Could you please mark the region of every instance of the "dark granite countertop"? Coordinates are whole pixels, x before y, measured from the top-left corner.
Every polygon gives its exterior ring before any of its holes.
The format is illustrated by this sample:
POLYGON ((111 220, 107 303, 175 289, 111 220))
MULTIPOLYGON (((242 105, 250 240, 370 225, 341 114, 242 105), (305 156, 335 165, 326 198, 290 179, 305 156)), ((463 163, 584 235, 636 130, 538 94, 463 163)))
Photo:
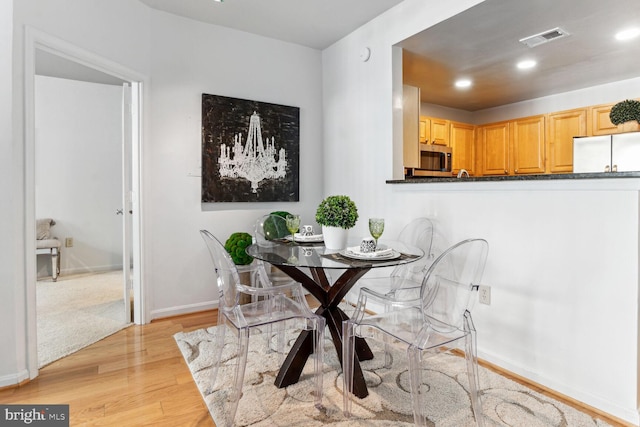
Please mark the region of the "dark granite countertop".
POLYGON ((640 171, 635 172, 587 173, 553 174, 522 175, 510 176, 509 175, 501 176, 463 177, 465 178, 449 177, 411 177, 400 180, 387 180, 386 183, 391 184, 411 184, 434 183, 439 183, 478 182, 489 182, 496 181, 500 182, 517 181, 541 181, 564 180, 606 179, 640 178, 640 171))

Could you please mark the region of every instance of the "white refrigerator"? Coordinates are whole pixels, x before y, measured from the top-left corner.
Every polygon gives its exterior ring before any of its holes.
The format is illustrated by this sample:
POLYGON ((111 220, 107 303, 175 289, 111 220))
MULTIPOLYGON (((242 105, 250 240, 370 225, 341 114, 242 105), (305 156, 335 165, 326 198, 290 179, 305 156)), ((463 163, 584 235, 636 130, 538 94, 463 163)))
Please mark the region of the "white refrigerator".
POLYGON ((620 134, 586 137, 574 137, 573 142, 573 173, 609 172, 640 171, 640 132, 632 132, 620 134))

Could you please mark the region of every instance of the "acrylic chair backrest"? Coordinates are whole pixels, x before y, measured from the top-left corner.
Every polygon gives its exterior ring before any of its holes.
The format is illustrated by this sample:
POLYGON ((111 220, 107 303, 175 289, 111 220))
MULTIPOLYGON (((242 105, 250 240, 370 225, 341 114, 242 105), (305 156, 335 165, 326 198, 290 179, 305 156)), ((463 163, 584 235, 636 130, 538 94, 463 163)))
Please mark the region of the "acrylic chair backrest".
POLYGON ((449 325, 460 329, 462 325, 465 312, 471 308, 472 296, 476 292, 483 274, 488 254, 488 243, 482 239, 468 239, 455 244, 441 254, 428 269, 422 282, 421 294, 423 314, 426 320, 437 326, 442 322, 445 328, 449 325))
POLYGON ((405 226, 398 236, 398 240, 406 244, 417 247, 423 250, 425 255, 422 259, 408 264, 397 266, 391 274, 391 277, 401 277, 407 279, 412 279, 419 283, 423 277, 422 269, 432 261, 431 257, 434 228, 432 222, 427 218, 417 218, 405 226))
POLYGON ((211 256, 217 281, 219 296, 219 308, 226 312, 239 304, 239 293, 236 285, 240 282, 238 272, 236 266, 222 243, 207 230, 199 230, 205 242, 211 256))
POLYGON ((277 239, 283 238, 290 234, 286 226, 286 219, 277 215, 269 214, 261 217, 256 221, 254 229, 255 233, 256 243, 261 246, 270 246, 272 245, 271 241, 277 239))

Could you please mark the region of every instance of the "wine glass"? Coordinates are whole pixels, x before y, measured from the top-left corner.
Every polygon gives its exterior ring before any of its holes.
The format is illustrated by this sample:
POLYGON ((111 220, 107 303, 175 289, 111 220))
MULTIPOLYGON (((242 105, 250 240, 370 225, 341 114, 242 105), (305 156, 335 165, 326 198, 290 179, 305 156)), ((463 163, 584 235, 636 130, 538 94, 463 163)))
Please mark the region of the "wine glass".
POLYGON ((295 242, 295 233, 299 230, 300 224, 300 215, 296 214, 290 214, 286 216, 286 225, 288 230, 291 234, 292 242, 296 243, 295 242))
POLYGON ((372 236, 375 240, 376 246, 377 247, 378 242, 378 238, 383 234, 384 228, 384 219, 382 218, 370 218, 369 221, 369 230, 372 236))

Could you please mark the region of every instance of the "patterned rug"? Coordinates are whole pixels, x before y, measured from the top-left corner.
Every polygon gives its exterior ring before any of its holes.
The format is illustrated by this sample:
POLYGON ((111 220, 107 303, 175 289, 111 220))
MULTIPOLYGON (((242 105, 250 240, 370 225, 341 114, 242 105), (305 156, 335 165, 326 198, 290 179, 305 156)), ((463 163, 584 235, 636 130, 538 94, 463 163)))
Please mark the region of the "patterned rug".
MULTIPOLYGON (((379 352, 373 360, 362 363, 370 395, 364 399, 355 399, 353 409, 354 417, 347 419, 342 414, 342 372, 332 344, 328 340, 325 349, 323 410, 316 409, 313 404, 311 377, 313 364, 309 361, 299 382, 280 390, 273 384, 281 358, 276 352, 267 352, 266 337, 252 333, 242 396, 235 419, 236 426, 298 426, 302 427, 327 425, 338 427, 363 426, 413 426, 405 353, 397 351, 392 354, 394 362, 392 369, 386 369, 381 365, 385 357, 379 352)), ((609 426, 605 422, 593 418, 549 397, 540 394, 487 369, 480 367, 481 395, 485 426, 520 426, 533 427, 553 426, 564 427, 609 426)), ((470 404, 464 358, 446 354, 429 359, 429 367, 425 376, 430 386, 429 397, 429 419, 432 426, 443 427, 476 426, 470 404)), ((232 381, 234 360, 233 345, 225 346, 223 353, 224 363, 215 386, 211 391, 210 379, 215 327, 185 333, 179 333, 174 336, 187 364, 217 426, 222 427, 227 395, 232 381)), ((376 353, 382 349, 373 344, 372 348, 376 353)), ((227 332, 226 338, 229 342, 233 335, 227 332)))

